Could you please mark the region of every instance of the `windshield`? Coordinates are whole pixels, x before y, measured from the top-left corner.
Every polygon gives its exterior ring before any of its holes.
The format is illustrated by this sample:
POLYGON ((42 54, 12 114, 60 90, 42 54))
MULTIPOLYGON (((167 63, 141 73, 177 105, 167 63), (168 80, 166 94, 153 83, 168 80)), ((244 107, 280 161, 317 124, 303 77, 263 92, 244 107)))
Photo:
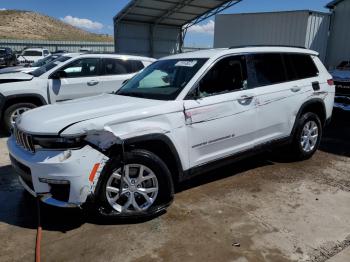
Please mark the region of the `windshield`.
POLYGON ((49 71, 60 64, 72 58, 68 56, 62 56, 48 63, 43 66, 42 66, 30 73, 32 75, 36 77, 38 77, 45 73, 49 71))
POLYGON ((40 51, 33 51, 27 50, 29 51, 23 51, 22 56, 42 56, 42 52, 40 51))
POLYGON ((52 61, 58 58, 60 56, 54 55, 49 55, 51 56, 47 56, 46 58, 41 59, 36 62, 32 64, 32 67, 40 67, 46 64, 47 64, 52 61))
POLYGON ((209 59, 176 59, 162 60, 155 62, 133 78, 120 89, 116 94, 120 95, 160 100, 174 100, 188 83, 204 64, 209 59))
POLYGON ((346 69, 346 70, 350 69, 350 61, 345 61, 341 62, 338 66, 337 69, 346 69))
POLYGON ((0 54, 6 54, 6 50, 4 49, 0 49, 0 54))

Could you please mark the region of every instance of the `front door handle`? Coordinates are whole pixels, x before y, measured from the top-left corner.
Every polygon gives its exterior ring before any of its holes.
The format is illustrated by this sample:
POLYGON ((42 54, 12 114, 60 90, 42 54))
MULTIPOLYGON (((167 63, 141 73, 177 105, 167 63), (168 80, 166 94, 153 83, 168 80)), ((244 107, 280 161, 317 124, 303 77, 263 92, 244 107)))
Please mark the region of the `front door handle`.
POLYGON ((254 98, 254 96, 252 95, 242 95, 239 100, 249 100, 254 98))
POLYGON ((92 80, 88 82, 87 85, 90 86, 94 86, 100 83, 98 82, 100 81, 94 80, 92 80))
POLYGON ((251 104, 254 98, 254 95, 243 95, 239 98, 237 99, 239 100, 237 100, 240 105, 246 106, 251 104))

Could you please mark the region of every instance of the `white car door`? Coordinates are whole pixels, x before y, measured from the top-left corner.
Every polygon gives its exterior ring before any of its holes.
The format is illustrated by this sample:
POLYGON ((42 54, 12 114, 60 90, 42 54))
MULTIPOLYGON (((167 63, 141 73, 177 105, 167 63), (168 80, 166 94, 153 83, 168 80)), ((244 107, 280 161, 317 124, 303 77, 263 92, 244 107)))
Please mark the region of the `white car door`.
POLYGON ((100 58, 82 58, 74 61, 66 66, 57 70, 53 75, 57 76, 49 80, 49 85, 50 95, 52 102, 57 102, 79 98, 83 97, 96 95, 104 92, 101 86, 101 82, 99 74, 99 68, 100 58))
POLYGON ((293 59, 300 59, 299 55, 273 53, 275 54, 256 54, 248 57, 248 63, 255 74, 255 83, 253 83, 257 102, 257 125, 258 129, 257 136, 257 144, 261 144, 289 137, 292 130, 296 116, 305 99, 312 93, 311 82, 307 85, 302 76, 298 76, 297 73, 303 74, 307 73, 305 68, 297 68, 296 64, 303 67, 303 63, 297 63, 294 65, 293 59))
POLYGON ((135 75, 135 71, 132 64, 129 60, 125 60, 113 58, 103 58, 101 65, 101 74, 100 78, 101 82, 101 89, 106 93, 112 93, 120 89, 124 82, 131 79, 135 75))
POLYGON ((254 147, 256 124, 256 120, 254 95, 248 88, 248 81, 245 60, 245 56, 233 56, 224 58, 215 64, 199 83, 198 99, 192 100, 185 100, 184 104, 187 130, 188 134, 190 162, 191 167, 197 166, 247 150, 254 147))

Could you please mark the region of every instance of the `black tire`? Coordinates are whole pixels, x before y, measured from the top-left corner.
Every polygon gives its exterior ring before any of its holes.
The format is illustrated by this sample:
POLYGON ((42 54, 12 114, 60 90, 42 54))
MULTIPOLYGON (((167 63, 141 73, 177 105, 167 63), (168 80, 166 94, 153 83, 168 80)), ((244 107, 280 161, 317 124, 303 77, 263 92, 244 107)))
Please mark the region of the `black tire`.
POLYGON ((3 119, 5 132, 10 133, 10 131, 12 127, 11 120, 11 116, 17 109, 22 108, 27 108, 32 109, 38 107, 34 104, 30 103, 19 103, 9 106, 4 112, 3 119))
POLYGON ((125 153, 125 164, 141 164, 152 170, 157 178, 159 190, 155 201, 147 210, 140 212, 134 212, 131 214, 125 213, 121 213, 113 209, 108 202, 106 194, 106 187, 108 180, 113 172, 121 168, 120 159, 111 159, 106 165, 102 171, 96 190, 96 196, 98 213, 104 217, 121 218, 137 218, 154 216, 163 212, 172 202, 174 195, 174 187, 171 174, 165 163, 155 154, 146 150, 133 150, 133 151, 125 153))
POLYGON ((321 141, 323 131, 323 127, 321 122, 319 116, 314 113, 308 112, 302 115, 298 120, 296 128, 293 139, 292 145, 291 157, 292 155, 293 160, 297 160, 300 161, 310 159, 318 149, 321 141), (316 123, 318 130, 318 136, 317 141, 313 149, 309 151, 308 152, 304 150, 302 145, 301 142, 303 131, 304 128, 306 124, 310 122, 311 121, 315 123, 316 123))

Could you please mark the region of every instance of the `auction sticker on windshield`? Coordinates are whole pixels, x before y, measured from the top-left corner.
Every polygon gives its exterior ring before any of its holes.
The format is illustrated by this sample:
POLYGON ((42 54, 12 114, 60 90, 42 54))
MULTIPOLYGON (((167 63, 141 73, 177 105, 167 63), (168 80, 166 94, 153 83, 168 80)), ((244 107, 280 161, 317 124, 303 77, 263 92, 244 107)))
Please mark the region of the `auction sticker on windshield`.
POLYGON ((193 60, 191 61, 180 61, 175 64, 176 67, 193 67, 197 64, 197 60, 193 60))

